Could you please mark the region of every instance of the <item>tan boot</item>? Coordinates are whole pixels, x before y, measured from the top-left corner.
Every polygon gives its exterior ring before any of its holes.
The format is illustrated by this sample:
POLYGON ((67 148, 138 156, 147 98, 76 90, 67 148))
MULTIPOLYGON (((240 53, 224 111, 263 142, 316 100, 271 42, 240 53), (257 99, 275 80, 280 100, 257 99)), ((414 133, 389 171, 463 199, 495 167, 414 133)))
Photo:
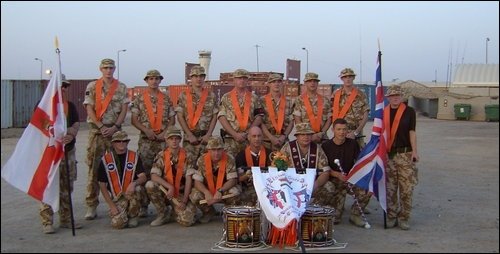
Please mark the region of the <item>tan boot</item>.
POLYGON ((351 215, 349 221, 353 224, 359 227, 363 227, 365 226, 365 222, 363 220, 360 215, 351 215))
POLYGON ((46 234, 54 234, 55 232, 55 231, 52 225, 50 224, 46 225, 44 225, 43 228, 43 232, 46 234))
POLYGON ((88 206, 87 211, 85 215, 85 219, 88 220, 93 220, 97 217, 96 208, 97 207, 89 207, 88 206))
POLYGON ((405 220, 401 220, 399 224, 399 227, 403 230, 409 230, 410 228, 409 222, 405 220))
POLYGON ((397 225, 397 221, 395 217, 394 219, 387 219, 386 223, 386 227, 388 228, 392 228, 396 226, 397 225))
POLYGON ((154 227, 163 225, 164 224, 168 222, 170 218, 166 213, 161 213, 157 215, 157 218, 150 223, 150 226, 154 227))
POLYGON ((128 227, 130 228, 134 228, 138 226, 138 217, 132 217, 134 218, 129 218, 128 223, 128 227))

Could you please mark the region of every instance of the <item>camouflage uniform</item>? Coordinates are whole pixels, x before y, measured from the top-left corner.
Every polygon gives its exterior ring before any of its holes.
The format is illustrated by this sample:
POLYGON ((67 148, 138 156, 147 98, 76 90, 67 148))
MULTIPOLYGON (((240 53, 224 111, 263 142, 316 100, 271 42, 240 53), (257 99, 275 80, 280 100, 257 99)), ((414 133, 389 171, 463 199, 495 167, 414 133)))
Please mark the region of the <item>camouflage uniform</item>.
MULTIPOLYGON (((309 101, 311 105, 314 114, 317 115, 318 113, 318 97, 321 97, 323 100, 323 112, 319 131, 313 130, 317 132, 321 131, 328 120, 332 117, 331 104, 331 100, 330 100, 324 96, 317 94, 317 97, 309 97, 309 101)), ((299 96, 295 101, 293 111, 293 115, 301 118, 301 123, 311 123, 305 106, 303 96, 299 96)), ((313 80, 317 80, 319 81, 317 73, 307 73, 305 77, 304 81, 313 80)), ((323 135, 322 139, 328 139, 326 132, 323 135)))
MULTIPOLYGON (((285 134, 283 133, 291 123, 292 125, 294 120, 292 112, 293 114, 294 98, 285 98, 286 103, 284 115, 285 115, 283 124, 280 135, 276 135, 276 131, 274 127, 271 122, 271 121, 265 100, 265 96, 260 98, 264 111, 263 119, 262 123, 269 132, 276 137, 285 134)), ((268 149, 272 151, 279 151, 282 147, 275 147, 268 138, 264 135, 264 146, 268 149)), ((274 112, 279 112, 279 102, 272 98, 272 103, 274 112)), ((281 79, 281 75, 277 74, 277 76, 270 75, 268 82, 272 82, 276 80, 281 79)), ((277 114, 275 120, 277 123, 277 114)), ((287 136, 285 140, 288 140, 288 136, 287 136)))
POLYGON ((121 229, 127 226, 128 220, 131 218, 135 218, 139 215, 140 203, 141 192, 144 192, 144 187, 140 185, 136 186, 134 194, 131 195, 130 199, 121 194, 118 199, 114 198, 113 201, 118 208, 120 212, 118 215, 113 216, 110 214, 108 214, 111 219, 111 226, 115 229, 121 229))
POLYGON ((387 206, 387 218, 397 218, 401 221, 409 221, 412 208, 412 202, 413 190, 418 182, 418 171, 412 160, 412 152, 408 152, 404 153, 398 153, 389 156, 388 167, 386 168, 387 190, 387 206), (399 199, 398 196, 398 189, 399 191, 399 199))
MULTIPOLYGON (((196 207, 193 203, 189 201, 186 205, 186 209, 182 212, 179 208, 174 202, 168 201, 166 196, 159 188, 160 184, 153 181, 148 181, 146 184, 146 189, 151 200, 157 210, 157 214, 166 214, 168 211, 167 207, 170 203, 174 209, 176 216, 176 221, 181 225, 186 226, 190 226, 195 223, 196 207)), ((165 177, 164 175, 165 169, 164 152, 162 151, 157 154, 155 161, 151 170, 151 174, 155 174, 163 178, 165 177)), ((194 169, 188 168, 187 160, 183 172, 183 178, 190 176, 194 174, 194 169)), ((178 197, 183 198, 185 186, 183 181, 181 181, 181 184, 178 197)), ((178 156, 171 155, 171 161, 167 163, 173 163, 173 165, 176 165, 178 161, 178 156)))
MULTIPOLYGON (((202 211, 204 215, 208 215, 212 216, 215 215, 215 210, 213 206, 209 206, 206 204, 200 204, 200 201, 205 199, 204 194, 195 188, 193 188, 190 197, 191 202, 198 208, 202 211)), ((204 155, 203 155, 197 159, 197 169, 193 176, 193 180, 201 182, 208 187, 206 179, 206 167, 204 159, 204 155)), ((226 153, 227 157, 227 162, 225 172, 225 178, 223 184, 231 179, 237 179, 238 177, 237 171, 235 167, 235 163, 234 159, 231 155, 226 153)), ((207 149, 223 148, 221 137, 215 137, 211 137, 207 145, 207 149)), ((224 191, 225 192, 221 195, 234 194, 240 195, 241 191, 241 187, 238 183, 237 185, 229 189, 224 191)), ((233 205, 237 204, 238 196, 229 198, 223 200, 225 205, 233 205)), ((218 169, 216 166, 212 168, 215 183, 216 182, 218 169)))
MULTIPOLYGON (((76 150, 74 146, 73 149, 67 151, 68 157, 70 189, 68 192, 67 174, 65 157, 62 159, 59 166, 60 180, 59 184, 60 188, 59 192, 60 206, 58 211, 60 219, 60 224, 69 224, 71 215, 70 210, 69 194, 73 191, 74 182, 77 180, 77 163, 75 153, 76 150)), ((40 209, 40 216, 43 227, 44 226, 53 224, 53 216, 54 212, 50 205, 41 202, 40 209)))
MULTIPOLYGON (((217 104, 217 100, 215 94, 210 90, 206 100, 200 117, 198 122, 193 130, 189 130, 194 134, 195 137, 199 138, 205 135, 208 130, 213 117, 217 117, 217 114, 219 111, 217 104)), ((192 145, 187 139, 183 139, 182 147, 187 151, 188 165, 195 166, 196 161, 205 151, 206 144, 201 143, 197 145, 192 145)), ((182 91, 179 97, 177 106, 175 110, 178 113, 183 113, 186 123, 194 116, 188 116, 187 107, 187 100, 186 95, 187 91, 182 91)), ((202 95, 197 95, 194 91, 191 93, 194 105, 195 106, 200 106, 198 104, 202 95)), ((197 108, 194 106, 194 110, 197 108)))
MULTIPOLYGON (((250 127, 257 116, 256 113, 259 114, 262 110, 262 106, 258 96, 252 93, 251 100, 248 124, 245 130, 240 130, 239 120, 236 117, 235 110, 233 107, 230 94, 232 93, 230 91, 222 96, 220 103, 217 119, 224 115, 232 128, 238 132, 247 132, 250 127)), ((249 141, 245 141, 240 143, 235 140, 231 135, 228 134, 223 137, 224 141, 224 146, 227 153, 234 157, 236 156, 238 152, 244 149, 247 145, 249 141)), ((244 76, 248 77, 248 71, 241 69, 237 69, 233 74, 234 77, 240 77, 244 76)), ((244 107, 245 102, 242 98, 238 96, 239 110, 242 111, 244 107)))
MULTIPOLYGON (((89 127, 89 132, 87 152, 87 159, 86 161, 89 167, 86 200, 86 206, 96 208, 99 203, 98 194, 99 196, 99 187, 97 181, 97 169, 102 156, 104 155, 105 151, 111 148, 111 138, 104 138, 101 134, 98 128, 88 115, 87 120, 89 127)), ((121 112, 123 104, 128 104, 129 100, 127 96, 127 86, 120 82, 111 100, 102 117, 101 122, 106 126, 113 126, 121 112)), ((92 81, 87 86, 85 94, 84 107, 88 104, 93 106, 95 111, 96 95, 96 81, 92 81)), ((110 87, 103 86, 102 98, 98 98, 99 103, 104 100, 109 91, 110 87)))

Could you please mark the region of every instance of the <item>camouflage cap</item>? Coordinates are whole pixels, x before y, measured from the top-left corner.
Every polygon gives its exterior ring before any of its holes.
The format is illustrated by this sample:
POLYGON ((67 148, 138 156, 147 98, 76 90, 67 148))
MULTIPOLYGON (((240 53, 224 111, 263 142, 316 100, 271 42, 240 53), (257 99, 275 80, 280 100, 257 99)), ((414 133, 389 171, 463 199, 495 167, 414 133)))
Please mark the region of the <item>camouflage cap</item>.
POLYGON ((102 60, 101 61, 100 68, 107 67, 113 67, 114 69, 115 65, 115 61, 111 59, 107 58, 102 60))
POLYGON ((400 85, 394 85, 390 86, 387 90, 387 91, 385 95, 386 97, 394 95, 402 95, 403 93, 402 94, 402 89, 400 85))
POLYGON ((163 77, 158 70, 152 69, 154 70, 149 70, 144 78, 144 80, 147 80, 148 77, 159 77, 161 81, 162 79, 163 81, 163 77))
POLYGON ((283 80, 283 79, 282 75, 277 73, 272 73, 274 74, 270 74, 268 77, 267 82, 270 83, 274 81, 279 81, 283 80))
POLYGON ((181 130, 178 128, 174 126, 170 126, 165 133, 165 138, 167 138, 167 139, 173 136, 177 136, 182 138, 181 130))
POLYGON ((352 69, 350 68, 346 68, 344 69, 340 72, 339 77, 342 78, 346 76, 356 76, 356 75, 352 69))
POLYGON ((315 134, 315 133, 312 129, 311 125, 308 123, 298 123, 300 124, 296 124, 295 127, 296 130, 295 135, 304 134, 315 134))
POLYGON ((311 72, 305 74, 304 82, 312 80, 317 80, 319 82, 320 80, 318 74, 311 72))
POLYGON ((191 69, 189 76, 191 77, 192 76, 198 76, 205 75, 206 77, 205 68, 201 66, 200 66, 193 66, 191 69))
POLYGON ((71 85, 71 84, 66 78, 65 74, 61 74, 62 79, 62 83, 65 84, 71 85))
POLYGON ((128 134, 124 131, 119 131, 115 132, 112 136, 112 142, 119 141, 130 141, 129 137, 128 139, 128 134))
POLYGON ((224 147, 222 138, 219 136, 213 136, 208 139, 208 140, 206 148, 207 150, 214 149, 223 149, 224 147))
POLYGON ((233 78, 239 78, 244 77, 249 78, 250 76, 248 71, 244 69, 238 69, 233 72, 233 78))

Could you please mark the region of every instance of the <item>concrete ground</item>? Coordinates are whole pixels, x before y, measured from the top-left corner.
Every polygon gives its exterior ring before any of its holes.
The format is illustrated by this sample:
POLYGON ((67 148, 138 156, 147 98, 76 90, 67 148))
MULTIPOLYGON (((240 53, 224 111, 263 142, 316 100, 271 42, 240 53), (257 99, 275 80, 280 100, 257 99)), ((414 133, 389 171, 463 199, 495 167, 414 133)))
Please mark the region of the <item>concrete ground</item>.
MULTIPOLYGON (((383 229, 383 213, 375 198, 371 200, 369 207, 372 213, 366 216, 373 228, 369 229, 357 228, 348 222, 349 211, 344 212, 342 223, 334 227, 334 238, 339 242, 349 243, 346 248, 334 251, 344 253, 371 252, 499 252, 499 123, 436 120, 423 117, 417 117, 417 133, 418 147, 421 160, 418 164, 419 170, 419 183, 414 192, 414 207, 409 231, 403 231, 398 228, 383 229)), ((87 175, 87 167, 85 161, 88 131, 83 125, 77 140, 78 177, 73 195, 74 216, 85 228, 76 231, 76 237, 72 236, 70 229, 58 229, 58 215, 55 216, 57 234, 47 235, 42 233, 38 212, 38 202, 1 179, 1 252, 214 252, 213 247, 222 237, 223 226, 222 215, 207 224, 196 224, 192 227, 183 227, 174 222, 158 227, 150 227, 149 223, 156 217, 154 207, 150 204, 148 217, 140 219, 139 228, 116 230, 111 229, 107 215, 107 206, 102 201, 98 208, 98 218, 90 222, 83 219, 86 209, 84 204, 87 175)), ((2 167, 12 154, 22 129, 2 129, 1 150, 1 161, 2 167)), ((123 127, 130 133, 132 140, 129 146, 133 149, 137 148, 138 131, 129 125, 123 127)), ((262 252, 290 252, 290 249, 269 248, 262 252)), ((372 123, 370 121, 364 130, 369 135, 372 123)), ((349 197, 345 207, 350 207, 352 201, 349 197)), ((315 252, 333 252, 324 250, 315 252)))

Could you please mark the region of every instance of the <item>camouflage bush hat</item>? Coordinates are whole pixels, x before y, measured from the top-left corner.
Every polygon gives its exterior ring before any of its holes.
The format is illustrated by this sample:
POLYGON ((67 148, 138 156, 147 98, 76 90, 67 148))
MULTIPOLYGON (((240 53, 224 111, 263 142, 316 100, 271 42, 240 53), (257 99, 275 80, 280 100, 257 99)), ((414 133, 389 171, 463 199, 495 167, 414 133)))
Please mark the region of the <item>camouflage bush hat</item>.
POLYGON ((239 78, 244 77, 249 78, 250 76, 249 77, 249 72, 247 70, 243 69, 238 69, 233 72, 233 78, 239 78))
POLYGON ((66 78, 65 74, 61 74, 62 80, 62 84, 64 84, 71 85, 71 84, 66 78))
POLYGON ((270 83, 274 81, 279 81, 283 80, 283 79, 282 75, 277 73, 272 73, 274 74, 270 74, 268 77, 268 78, 267 82, 270 83))
POLYGON ((311 72, 305 74, 304 82, 306 82, 312 80, 317 80, 319 82, 320 80, 318 74, 311 72))
POLYGON ((182 138, 181 130, 178 128, 174 126, 172 126, 168 128, 165 134, 165 136, 167 139, 173 136, 177 136, 181 138, 182 138))
POLYGON ((161 81, 162 79, 163 81, 163 77, 158 70, 156 70, 152 69, 154 70, 149 70, 144 78, 144 80, 147 80, 149 76, 150 77, 159 77, 161 81))
POLYGON ((348 76, 356 76, 356 75, 352 69, 350 68, 346 68, 344 69, 340 72, 339 77, 342 78, 348 76))
POLYGON ((394 95, 403 95, 402 90, 400 85, 394 85, 390 86, 387 90, 387 91, 385 95, 386 97, 394 95))
POLYGON ((198 76, 205 75, 206 77, 205 68, 201 66, 200 66, 193 66, 191 69, 189 76, 191 77, 192 76, 198 76))
POLYGON ((295 136, 301 134, 315 134, 315 133, 312 129, 311 125, 308 123, 300 123, 296 125, 295 124, 296 133, 295 131, 295 136))
POLYGON ((109 67, 115 68, 115 61, 111 59, 107 58, 102 60, 101 61, 100 68, 109 67))
POLYGON ((219 136, 213 136, 208 139, 208 140, 206 148, 207 150, 214 149, 223 149, 224 147, 222 138, 219 136))
POLYGON ((124 131, 119 131, 115 132, 112 136, 112 142, 119 141, 130 141, 129 137, 128 139, 128 134, 124 131))

